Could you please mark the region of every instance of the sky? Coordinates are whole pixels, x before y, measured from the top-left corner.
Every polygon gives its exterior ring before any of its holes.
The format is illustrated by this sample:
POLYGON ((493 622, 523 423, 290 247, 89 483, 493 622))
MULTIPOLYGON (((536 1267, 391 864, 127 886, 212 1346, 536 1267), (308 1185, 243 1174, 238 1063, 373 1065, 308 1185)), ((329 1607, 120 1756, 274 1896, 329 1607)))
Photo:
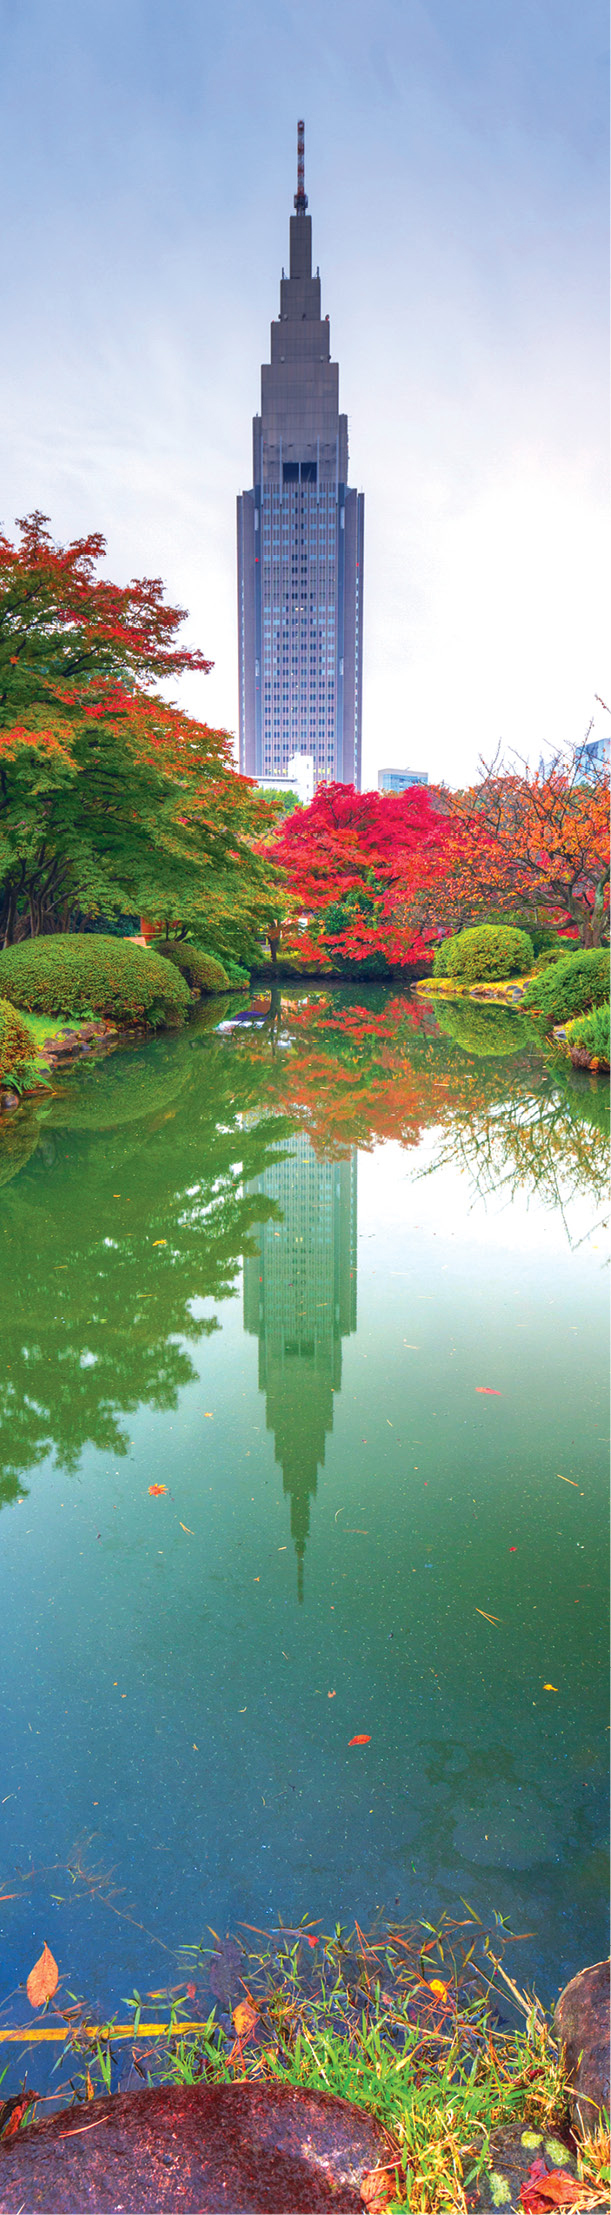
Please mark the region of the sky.
POLYGON ((59 540, 103 530, 111 576, 162 575, 169 599, 190 610, 185 635, 215 661, 211 676, 183 680, 182 703, 211 724, 237 730, 236 492, 252 483, 251 430, 288 243, 298 114, 306 121, 306 186, 342 405, 349 418, 351 482, 365 493, 363 786, 375 786, 379 765, 410 765, 456 785, 498 746, 531 759, 611 725, 594 696, 610 703, 607 400, 607 10, 602 0, 252 0, 0 0, 0 127, 3 161, 0 519, 11 536, 14 517, 42 508, 59 540))

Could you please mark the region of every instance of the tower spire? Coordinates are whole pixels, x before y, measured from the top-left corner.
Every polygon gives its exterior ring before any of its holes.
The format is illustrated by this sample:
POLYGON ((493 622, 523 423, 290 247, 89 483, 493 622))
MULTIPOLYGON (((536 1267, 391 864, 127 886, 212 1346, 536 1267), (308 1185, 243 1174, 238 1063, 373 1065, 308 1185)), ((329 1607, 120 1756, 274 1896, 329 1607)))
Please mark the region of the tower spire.
POLYGON ((304 138, 305 130, 304 119, 299 119, 297 129, 298 133, 297 142, 297 192, 294 198, 294 205, 296 213, 301 215, 305 214, 308 204, 304 181, 304 138))

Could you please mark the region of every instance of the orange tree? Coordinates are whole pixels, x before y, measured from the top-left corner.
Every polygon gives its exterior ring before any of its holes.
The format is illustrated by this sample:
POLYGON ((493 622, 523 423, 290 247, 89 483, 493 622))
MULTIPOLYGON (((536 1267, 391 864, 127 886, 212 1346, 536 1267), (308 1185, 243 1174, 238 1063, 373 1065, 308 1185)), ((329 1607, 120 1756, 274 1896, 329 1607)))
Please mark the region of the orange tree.
POLYGON ((97 532, 63 547, 51 540, 45 517, 37 513, 21 522, 16 544, 0 536, 0 942, 80 927, 87 917, 146 911, 159 921, 190 923, 231 953, 256 932, 268 871, 252 845, 261 821, 259 799, 251 784, 234 772, 229 735, 190 718, 162 696, 158 688, 188 671, 206 671, 212 666, 202 653, 177 642, 185 611, 165 604, 160 579, 139 579, 121 588, 97 573, 105 542, 97 532))
POLYGON ((428 852, 424 849, 412 908, 413 918, 454 930, 502 912, 533 922, 578 931, 582 946, 599 945, 608 934, 609 860, 608 778, 601 774, 584 783, 577 772, 558 761, 545 773, 507 766, 497 761, 485 768, 480 782, 466 791, 436 794, 436 805, 445 811, 447 830, 444 872, 430 868, 428 852))

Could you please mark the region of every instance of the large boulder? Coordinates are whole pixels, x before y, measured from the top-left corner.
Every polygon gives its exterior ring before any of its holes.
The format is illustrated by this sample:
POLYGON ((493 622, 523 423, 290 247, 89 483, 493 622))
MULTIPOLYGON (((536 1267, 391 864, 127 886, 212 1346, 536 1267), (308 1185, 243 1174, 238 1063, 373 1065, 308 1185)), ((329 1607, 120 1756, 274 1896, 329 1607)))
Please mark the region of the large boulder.
POLYGON ((34 2215, 34 2211, 65 2215, 138 2210, 138 2215, 198 2211, 198 2215, 260 2215, 309 2215, 309 2211, 362 2215, 369 2188, 362 2181, 386 2156, 385 2134, 363 2110, 331 2095, 270 2084, 247 2082, 221 2086, 167 2086, 104 2098, 58 2112, 0 2142, 0 2215, 34 2215))
POLYGON ((572 2120, 580 2132, 593 2131, 598 2124, 601 2109, 610 2110, 610 2043, 609 2020, 610 1996, 610 1964, 608 1959, 585 1968, 577 1974, 561 1992, 555 2011, 555 2024, 562 2043, 571 2091, 572 2120))

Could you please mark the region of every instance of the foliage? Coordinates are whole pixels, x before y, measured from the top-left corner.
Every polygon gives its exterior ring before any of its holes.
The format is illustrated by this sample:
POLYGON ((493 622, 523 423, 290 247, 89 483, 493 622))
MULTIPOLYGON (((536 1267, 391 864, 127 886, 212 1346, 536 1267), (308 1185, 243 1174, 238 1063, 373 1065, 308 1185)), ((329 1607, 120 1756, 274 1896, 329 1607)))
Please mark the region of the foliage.
POLYGON ((211 955, 183 940, 158 940, 154 942, 155 953, 172 962, 185 978, 189 986, 210 993, 216 993, 227 990, 229 979, 224 966, 211 955))
POLYGON ((28 1026, 8 999, 0 998, 0 1085, 12 1081, 18 1090, 29 1074, 35 1055, 35 1042, 28 1026))
POLYGON ((534 958, 532 942, 526 933, 514 927, 498 925, 483 925, 466 929, 446 941, 444 946, 445 966, 441 971, 437 968, 437 954, 434 961, 434 973, 474 982, 492 978, 498 979, 531 970, 534 958))
POLYGON ((550 1028, 609 998, 609 956, 605 949, 596 949, 582 952, 554 965, 542 975, 532 978, 524 991, 523 1006, 542 1012, 550 1028))
POLYGON ((527 1021, 514 1012, 502 1007, 477 1005, 468 999, 445 1001, 440 998, 435 1000, 434 1011, 440 1030, 466 1052, 480 1056, 494 1056, 513 1055, 529 1044, 527 1021))
POLYGON ((226 966, 228 979, 231 987, 235 989, 245 989, 249 988, 250 978, 249 970, 243 967, 238 962, 228 961, 226 966))
MULTIPOLYGON (((567 2107, 565 2080, 557 2045, 539 2001, 523 1994, 501 1966, 498 1927, 493 1941, 471 1915, 459 1922, 444 1914, 439 1925, 398 1926, 368 1938, 337 1925, 332 1935, 299 1927, 246 1946, 230 1939, 179 1948, 183 1982, 156 1994, 171 2027, 170 2038, 151 2038, 141 2017, 139 1994, 133 1999, 137 2065, 150 2082, 284 2084, 332 2093, 370 2111, 387 2135, 387 2165, 373 2173, 382 2193, 367 2203, 381 2210, 408 2206, 426 2215, 466 2214, 473 2188, 493 2166, 492 2134, 515 2122, 547 2134, 566 2123, 567 2107), (219 1989, 233 2022, 226 2028, 214 2008, 193 2032, 187 2027, 195 1993, 208 1990, 210 2001, 219 1989), (506 2030, 498 2020, 498 1997, 506 2004, 508 1986, 519 2028, 506 2030)), ((71 2085, 79 2077, 85 2094, 90 2090, 91 2072, 109 2090, 113 2026, 95 2047, 74 2029, 70 2051, 71 2085)))
POLYGON ((433 883, 443 867, 446 820, 434 807, 429 792, 415 786, 402 794, 357 793, 353 787, 336 784, 320 787, 309 807, 298 810, 280 825, 272 850, 284 884, 284 942, 298 951, 303 964, 329 954, 334 962, 375 964, 384 971, 388 965, 422 961, 429 958, 427 929, 413 923, 410 900, 423 853, 427 853, 429 883, 433 883))
POLYGON ((598 945, 609 933, 609 862, 608 777, 602 772, 585 785, 573 769, 556 762, 546 775, 496 761, 484 768, 480 782, 463 792, 435 794, 435 801, 446 817, 446 849, 443 873, 430 869, 425 848, 412 902, 412 920, 452 929, 489 920, 492 910, 534 925, 536 934, 559 927, 578 928, 583 946, 598 945))
POLYGON ((537 955, 535 962, 535 971, 538 976, 559 961, 565 961, 573 954, 578 953, 579 949, 576 944, 573 948, 565 941, 559 939, 554 945, 544 949, 537 955))
POLYGON ((585 1014, 580 1014, 567 1025, 566 1036, 568 1045, 585 1049, 589 1056, 609 1066, 610 1054, 610 1003, 606 1001, 593 1007, 585 1014))
POLYGON ((253 850, 262 819, 258 791, 234 771, 230 737, 190 718, 159 696, 158 684, 211 666, 201 653, 176 644, 184 611, 165 606, 160 579, 136 580, 123 588, 95 575, 105 544, 98 533, 61 548, 51 540, 44 516, 37 513, 21 522, 19 543, 0 539, 0 943, 80 928, 85 920, 145 913, 164 923, 204 924, 217 943, 217 928, 252 937, 265 919, 269 867, 253 850))
POLYGON ((58 1015, 79 1015, 93 1013, 132 1022, 146 1021, 153 1027, 161 1022, 180 1021, 190 1006, 189 991, 183 979, 159 960, 158 956, 119 939, 85 935, 58 936, 27 940, 0 953, 0 991, 17 1006, 58 1015))

